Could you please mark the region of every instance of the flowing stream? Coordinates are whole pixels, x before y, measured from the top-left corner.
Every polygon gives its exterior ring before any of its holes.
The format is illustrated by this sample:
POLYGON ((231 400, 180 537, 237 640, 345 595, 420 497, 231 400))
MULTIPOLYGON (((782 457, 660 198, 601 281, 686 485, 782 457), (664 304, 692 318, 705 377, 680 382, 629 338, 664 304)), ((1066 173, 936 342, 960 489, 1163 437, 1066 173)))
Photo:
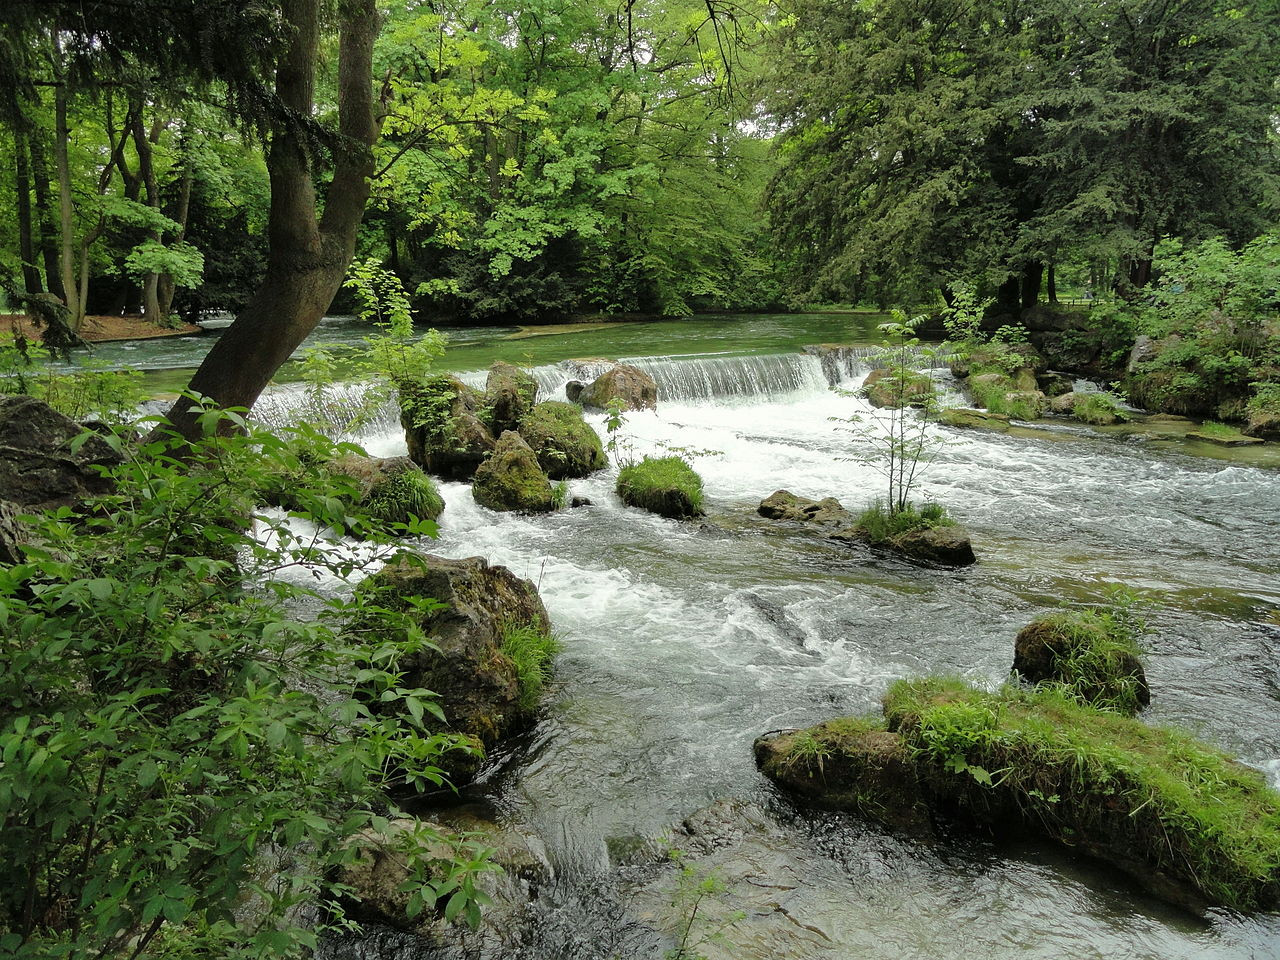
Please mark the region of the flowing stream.
MULTIPOLYGON (((1153 600, 1147 671, 1155 698, 1146 719, 1190 728, 1280 780, 1280 484, 1268 465, 1188 456, 1177 444, 1085 429, 953 433, 921 481, 920 495, 943 502, 970 528, 981 562, 961 571, 922 569, 875 553, 833 544, 757 517, 758 501, 779 488, 857 508, 880 493, 883 483, 844 421, 869 412, 864 402, 832 388, 856 386, 867 367, 865 349, 812 357, 765 338, 742 357, 696 345, 697 357, 651 356, 635 360, 660 382, 659 410, 628 415, 624 430, 639 455, 667 445, 714 452, 695 461, 706 485, 708 518, 702 523, 674 522, 622 506, 613 493, 614 467, 571 487, 594 505, 537 517, 494 513, 475 505, 465 484, 445 484, 439 540, 423 548, 452 557, 481 555, 537 582, 563 646, 542 720, 465 793, 468 809, 537 838, 556 877, 500 929, 435 948, 412 936, 378 928, 325 946, 329 960, 481 957, 490 960, 658 958, 673 947, 688 906, 672 907, 675 871, 655 866, 652 841, 687 823, 673 841, 723 876, 727 889, 704 905, 702 918, 738 919, 699 950, 714 958, 1271 958, 1280 955, 1280 917, 1189 916, 1144 896, 1124 877, 1061 850, 1036 844, 1008 845, 960 836, 926 844, 896 837, 845 816, 796 811, 755 769, 750 746, 759 733, 872 710, 892 679, 926 673, 958 674, 993 684, 1008 674, 1017 629, 1057 605, 1100 603, 1113 582, 1144 590, 1153 600)), ((565 381, 590 376, 591 364, 562 354, 535 368, 543 399, 563 398, 565 381)), ((374 456, 404 453, 399 424, 388 416, 358 438, 374 456)), ((296 415, 297 393, 281 390, 260 412, 277 423, 296 415)))

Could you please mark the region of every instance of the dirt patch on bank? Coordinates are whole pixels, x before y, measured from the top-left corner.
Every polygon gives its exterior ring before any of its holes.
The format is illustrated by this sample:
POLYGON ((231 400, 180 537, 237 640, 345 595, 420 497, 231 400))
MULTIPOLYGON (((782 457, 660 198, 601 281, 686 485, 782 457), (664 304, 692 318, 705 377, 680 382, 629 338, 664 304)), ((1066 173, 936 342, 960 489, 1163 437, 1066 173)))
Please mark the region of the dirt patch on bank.
MULTIPOLYGON (((199 326, 185 323, 173 328, 159 326, 138 315, 120 316, 91 315, 86 317, 80 332, 81 337, 87 341, 97 343, 122 340, 146 339, 197 334, 203 332, 199 326)), ((41 340, 43 330, 36 327, 28 316, 19 314, 0 314, 0 337, 7 333, 20 334, 31 340, 41 340)))

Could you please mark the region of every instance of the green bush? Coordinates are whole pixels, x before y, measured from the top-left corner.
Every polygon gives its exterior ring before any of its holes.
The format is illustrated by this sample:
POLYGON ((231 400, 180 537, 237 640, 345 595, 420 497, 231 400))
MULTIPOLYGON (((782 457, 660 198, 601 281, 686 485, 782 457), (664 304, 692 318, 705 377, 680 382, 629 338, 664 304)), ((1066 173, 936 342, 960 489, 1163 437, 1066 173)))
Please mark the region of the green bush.
POLYGON ((899 733, 916 755, 921 777, 972 814, 994 822, 1021 821, 1068 843, 1084 840, 1119 852, 1130 869, 1139 861, 1144 874, 1164 874, 1195 886, 1211 902, 1240 910, 1273 904, 1280 891, 1280 794, 1268 787, 1263 775, 1188 735, 1090 707, 1054 688, 1023 689, 1011 687, 990 694, 953 678, 928 678, 895 682, 884 698, 888 728, 899 733))
MULTIPOLYGON (((0 954, 18 957, 144 957, 177 943, 220 956, 266 957, 293 954, 315 945, 317 930, 300 919, 303 902, 336 902, 335 869, 352 859, 356 836, 389 836, 387 782, 391 770, 418 786, 440 784, 439 760, 454 738, 430 733, 423 717, 440 712, 430 691, 403 687, 398 663, 426 643, 420 632, 373 650, 346 630, 352 619, 395 617, 355 596, 336 600, 279 571, 308 568, 340 580, 353 578, 390 548, 392 529, 347 514, 340 477, 297 492, 297 509, 321 528, 359 531, 376 545, 358 561, 284 519, 256 518, 267 535, 256 539, 246 527, 246 494, 265 483, 269 463, 329 461, 340 449, 308 430, 283 438, 260 432, 217 436, 223 418, 247 431, 243 417, 211 411, 200 419, 207 436, 174 458, 165 438, 145 444, 113 474, 115 494, 31 521, 36 538, 23 563, 0 568, 0 860, 20 866, 0 888, 0 954), (357 685, 394 709, 372 712, 354 690, 357 685), (269 860, 284 850, 291 860, 286 872, 274 871, 269 860), (297 616, 304 602, 316 615, 297 616)), ((436 833, 407 852, 420 906, 448 893, 474 922, 479 917, 474 875, 484 859, 436 833)))
POLYGON ((444 510, 444 502, 434 480, 424 472, 418 469, 399 471, 376 482, 364 496, 358 505, 368 512, 373 519, 392 523, 407 524, 417 520, 435 520, 444 510))
POLYGON ((529 713, 536 709, 544 687, 551 677, 554 658, 562 646, 549 632, 534 623, 520 626, 510 625, 502 631, 502 651, 511 661, 516 671, 519 694, 519 705, 522 711, 529 713))
POLYGON ((639 462, 625 467, 618 474, 616 489, 623 502, 664 516, 678 519, 703 515, 703 494, 701 478, 684 459, 675 455, 658 458, 646 457, 639 462))
POLYGON ((873 545, 883 545, 904 534, 918 530, 944 526, 951 526, 956 523, 948 514, 944 506, 937 503, 925 503, 918 509, 909 501, 903 509, 890 511, 882 500, 878 500, 859 515, 855 526, 862 531, 867 541, 873 545))

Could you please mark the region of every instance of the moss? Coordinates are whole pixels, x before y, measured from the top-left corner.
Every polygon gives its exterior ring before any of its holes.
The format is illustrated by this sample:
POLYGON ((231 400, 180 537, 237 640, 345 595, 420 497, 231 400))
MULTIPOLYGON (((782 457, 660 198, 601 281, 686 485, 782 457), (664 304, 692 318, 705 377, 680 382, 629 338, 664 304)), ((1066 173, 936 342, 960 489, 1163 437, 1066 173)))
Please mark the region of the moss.
POLYGON ((510 661, 515 670, 519 692, 518 705, 522 712, 529 713, 535 710, 545 685, 551 678, 553 658, 560 651, 560 643, 538 623, 521 625, 506 625, 502 631, 501 648, 503 653, 510 661))
POLYGON ((703 497, 702 480, 687 462, 675 455, 661 458, 646 457, 638 463, 627 466, 619 472, 616 489, 623 502, 668 517, 676 519, 701 516, 703 512, 703 497))
POLYGON ((533 452, 518 433, 507 431, 501 437, 492 457, 477 469, 472 489, 473 498, 481 505, 498 511, 549 512, 556 508, 553 488, 539 465, 533 452))
POLYGON ((902 510, 890 511, 882 501, 878 501, 858 515, 855 527, 867 542, 876 546, 884 545, 903 535, 916 531, 944 526, 955 526, 955 521, 947 513, 945 507, 936 503, 926 503, 918 509, 910 502, 902 510))
POLYGON ((1020 631, 1016 640, 1014 670, 1032 682, 1052 682, 1061 684, 1064 692, 1088 704, 1131 716, 1151 700, 1141 660, 1142 653, 1134 626, 1111 614, 1091 610, 1059 612, 1036 620, 1020 631))
POLYGON ((394 523, 409 523, 414 518, 435 520, 444 510, 444 502, 435 483, 429 476, 417 468, 386 476, 374 483, 360 504, 375 518, 394 523))
POLYGON ((939 414, 939 419, 943 424, 957 428, 980 429, 987 429, 1003 432, 1008 431, 1010 425, 1008 416, 984 411, 965 408, 943 408, 939 414))
POLYGON ((1128 416, 1121 408, 1115 397, 1106 392, 1077 393, 1072 409, 1072 415, 1080 421, 1095 425, 1109 425, 1129 420, 1128 416))
POLYGON ((888 369, 873 370, 867 377, 859 392, 878 408, 895 408, 925 404, 935 396, 935 385, 930 377, 917 371, 901 368, 898 372, 888 369))
POLYGON ((582 477, 606 467, 607 461, 602 443, 598 434, 583 418, 580 408, 572 404, 558 401, 546 401, 535 406, 520 425, 519 432, 536 454, 539 464, 550 479, 555 480, 582 477))
POLYGON ((895 682, 883 700, 889 729, 899 733, 914 753, 922 780, 957 811, 996 825, 1013 821, 1110 860, 1148 883, 1156 891, 1180 900, 1175 891, 1189 886, 1207 901, 1236 909, 1269 908, 1280 896, 1280 795, 1268 787, 1262 775, 1190 736, 1087 706, 1055 688, 978 690, 956 679, 930 679, 895 682))

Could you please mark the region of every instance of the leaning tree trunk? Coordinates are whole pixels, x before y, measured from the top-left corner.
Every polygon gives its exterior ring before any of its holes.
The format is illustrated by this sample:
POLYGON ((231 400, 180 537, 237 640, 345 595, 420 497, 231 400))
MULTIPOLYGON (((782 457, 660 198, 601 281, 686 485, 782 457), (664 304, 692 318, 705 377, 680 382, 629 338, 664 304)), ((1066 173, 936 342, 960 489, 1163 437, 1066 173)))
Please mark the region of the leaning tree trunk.
MULTIPOLYGON (((264 281, 230 327, 224 332, 190 381, 189 389, 221 408, 251 408, 276 371, 320 321, 340 286, 350 262, 369 191, 369 178, 373 171, 372 149, 379 125, 374 113, 372 54, 378 26, 376 0, 353 0, 343 7, 338 70, 339 132, 333 177, 325 197, 323 218, 318 218, 310 152, 302 125, 311 116, 320 36, 319 0, 282 0, 282 13, 295 31, 277 67, 276 92, 289 117, 274 127, 267 159, 271 190, 268 230, 268 260, 264 281)), ((170 422, 185 439, 198 438, 197 409, 180 399, 169 413, 170 422)))
POLYGON ((61 284, 58 261, 58 229, 52 210, 50 184, 51 178, 44 139, 45 129, 33 122, 27 132, 27 144, 31 158, 37 218, 39 227, 41 260, 44 268, 45 285, 49 293, 60 299, 64 299, 64 292, 61 284))

